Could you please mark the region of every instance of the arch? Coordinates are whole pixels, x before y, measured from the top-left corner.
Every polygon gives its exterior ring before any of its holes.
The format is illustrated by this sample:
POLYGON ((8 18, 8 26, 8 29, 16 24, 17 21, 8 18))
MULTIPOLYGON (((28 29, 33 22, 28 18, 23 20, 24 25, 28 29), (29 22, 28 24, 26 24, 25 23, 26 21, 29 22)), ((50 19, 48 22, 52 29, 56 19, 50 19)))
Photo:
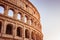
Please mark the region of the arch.
POLYGON ((1 34, 2 23, 0 20, 0 32, 1 34))
POLYGON ((11 9, 9 9, 8 12, 8 16, 13 17, 14 11, 11 9))
POLYGON ((17 35, 18 37, 22 37, 22 29, 23 28, 19 27, 17 29, 17 35))
POLYGON ((30 21, 30 25, 32 25, 32 18, 30 21))
POLYGON ((0 14, 3 14, 4 12, 4 6, 0 5, 0 14))
POLYGON ((24 18, 24 22, 26 23, 28 18, 27 17, 26 15, 24 18))
POLYGON ((13 29, 13 25, 11 24, 7 24, 6 29, 6 34, 12 35, 13 29))
POLYGON ((25 32, 25 38, 29 38, 29 30, 26 29, 25 32))
POLYGON ((21 13, 18 13, 17 15, 17 19, 20 20, 21 20, 21 16, 22 18, 21 13))

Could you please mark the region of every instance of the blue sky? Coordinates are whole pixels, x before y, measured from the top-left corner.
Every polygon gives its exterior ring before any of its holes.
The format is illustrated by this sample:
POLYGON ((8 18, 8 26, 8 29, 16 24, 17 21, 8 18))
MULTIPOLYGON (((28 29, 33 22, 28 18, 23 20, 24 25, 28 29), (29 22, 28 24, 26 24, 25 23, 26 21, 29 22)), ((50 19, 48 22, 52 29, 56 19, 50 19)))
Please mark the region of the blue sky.
POLYGON ((44 40, 60 40, 60 0, 30 0, 35 6, 39 12, 41 16, 41 19, 42 29, 44 36, 44 40))

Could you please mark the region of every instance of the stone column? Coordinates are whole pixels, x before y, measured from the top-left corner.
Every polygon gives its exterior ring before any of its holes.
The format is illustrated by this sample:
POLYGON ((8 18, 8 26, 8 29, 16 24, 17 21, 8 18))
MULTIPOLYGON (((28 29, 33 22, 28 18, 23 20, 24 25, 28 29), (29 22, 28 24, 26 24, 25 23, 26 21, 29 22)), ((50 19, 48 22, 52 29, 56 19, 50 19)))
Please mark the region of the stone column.
POLYGON ((8 14, 8 8, 9 10, 8 6, 6 6, 4 11, 4 15, 7 16, 8 14))
POLYGON ((28 18, 27 23, 28 24, 30 25, 30 18, 28 18))
POLYGON ((4 21, 4 24, 2 28, 2 35, 5 34, 6 34, 6 26, 7 22, 6 24, 7 21, 4 21))
POLYGON ((34 20, 32 25, 35 26, 35 23, 34 20))
POLYGON ((17 19, 17 15, 18 11, 16 9, 14 12, 14 16, 13 14, 14 19, 17 19))
POLYGON ((24 22, 25 20, 24 21, 25 14, 22 14, 21 21, 24 22))
POLYGON ((35 35, 35 40, 36 40, 36 33, 35 35))
POLYGON ((34 31, 34 40, 36 40, 36 33, 34 31))
POLYGON ((4 31, 3 28, 4 30, 4 22, 3 24, 4 20, 3 22, 1 21, 2 22, 1 31, 1 37, 4 31))
POLYGON ((25 36, 25 27, 23 27, 23 28, 22 32, 23 30, 22 34, 23 40, 24 40, 25 36))
POLYGON ((16 35, 16 24, 14 24, 13 27, 13 40, 16 35))
POLYGON ((32 32, 31 30, 30 32, 30 40, 32 39, 31 35, 33 34, 31 34, 32 32))

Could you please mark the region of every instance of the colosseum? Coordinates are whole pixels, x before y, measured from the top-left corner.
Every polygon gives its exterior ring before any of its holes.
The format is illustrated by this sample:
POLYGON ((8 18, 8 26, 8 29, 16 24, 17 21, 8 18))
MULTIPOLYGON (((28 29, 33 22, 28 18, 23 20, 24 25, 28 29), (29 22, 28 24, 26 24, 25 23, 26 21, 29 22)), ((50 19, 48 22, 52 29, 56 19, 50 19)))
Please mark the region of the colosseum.
POLYGON ((40 20, 40 16, 39 13, 33 4, 28 0, 0 0, 0 40, 43 40, 42 28, 40 20))

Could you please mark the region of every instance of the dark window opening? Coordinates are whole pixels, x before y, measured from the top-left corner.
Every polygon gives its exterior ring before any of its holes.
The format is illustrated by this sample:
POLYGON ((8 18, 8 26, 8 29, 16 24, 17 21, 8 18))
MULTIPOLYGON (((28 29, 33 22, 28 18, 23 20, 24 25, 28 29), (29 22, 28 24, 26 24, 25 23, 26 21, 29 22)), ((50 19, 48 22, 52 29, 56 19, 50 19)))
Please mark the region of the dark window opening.
POLYGON ((29 32, 26 28, 25 33, 25 37, 28 38, 29 38, 29 32))
POLYGON ((8 34, 12 35, 12 29, 13 25, 9 24, 8 24, 6 28, 6 34, 8 34))
POLYGON ((17 36, 22 37, 22 28, 18 27, 17 30, 17 36))
POLYGON ((34 40, 35 40, 34 37, 34 35, 32 31, 31 38, 34 40))
POLYGON ((0 34, 1 32, 2 22, 0 22, 0 34))
POLYGON ((28 7, 28 5, 25 6, 28 7))

